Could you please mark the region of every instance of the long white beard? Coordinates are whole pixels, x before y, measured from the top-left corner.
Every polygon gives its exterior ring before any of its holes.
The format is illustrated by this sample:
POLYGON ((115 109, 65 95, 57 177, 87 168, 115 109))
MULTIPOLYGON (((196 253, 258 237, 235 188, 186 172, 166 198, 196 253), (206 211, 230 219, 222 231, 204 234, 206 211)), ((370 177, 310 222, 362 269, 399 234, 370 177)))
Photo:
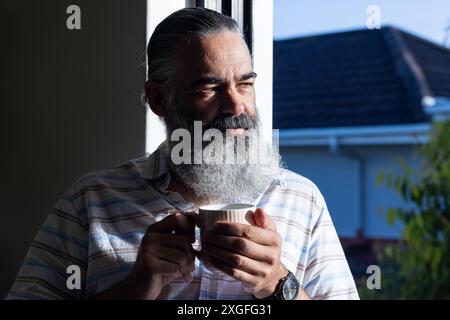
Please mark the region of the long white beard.
MULTIPOLYGON (((242 155, 246 161, 241 164, 181 164, 175 165, 171 160, 171 151, 173 144, 170 138, 173 131, 179 128, 183 128, 187 129, 192 133, 192 121, 180 106, 173 100, 169 102, 171 112, 171 119, 166 119, 165 123, 167 132, 169 168, 172 174, 175 174, 180 181, 194 192, 196 196, 207 202, 241 202, 253 203, 270 184, 277 175, 282 167, 281 158, 277 148, 267 145, 263 146, 269 151, 265 153, 264 162, 258 161, 255 162, 249 161, 248 150, 242 155)), ((256 132, 259 133, 259 122, 258 115, 256 115, 256 132)), ((224 150, 231 150, 226 148, 228 142, 224 138, 224 150)), ((235 150, 235 157, 239 151, 235 150)))
POLYGON ((280 156, 277 150, 273 150, 271 157, 264 165, 259 163, 253 164, 246 163, 242 164, 185 164, 175 165, 169 160, 171 171, 188 187, 200 198, 212 203, 216 202, 239 203, 254 203, 255 201, 270 184, 281 168, 280 160, 280 156))

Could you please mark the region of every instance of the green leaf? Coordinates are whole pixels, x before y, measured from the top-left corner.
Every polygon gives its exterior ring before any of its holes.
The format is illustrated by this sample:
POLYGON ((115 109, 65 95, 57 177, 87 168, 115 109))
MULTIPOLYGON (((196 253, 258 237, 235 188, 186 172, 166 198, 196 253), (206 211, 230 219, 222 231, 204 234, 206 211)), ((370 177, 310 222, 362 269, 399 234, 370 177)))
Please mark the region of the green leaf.
POLYGON ((387 211, 387 220, 388 224, 392 226, 393 225, 394 225, 396 219, 397 213, 396 215, 396 211, 395 209, 389 208, 387 211))
POLYGON ((383 171, 379 171, 379 172, 376 177, 376 184, 377 186, 381 186, 384 180, 384 173, 383 171))
POLYGON ((412 196, 412 198, 415 202, 419 203, 421 200, 421 191, 419 187, 417 186, 413 186, 411 190, 412 196))

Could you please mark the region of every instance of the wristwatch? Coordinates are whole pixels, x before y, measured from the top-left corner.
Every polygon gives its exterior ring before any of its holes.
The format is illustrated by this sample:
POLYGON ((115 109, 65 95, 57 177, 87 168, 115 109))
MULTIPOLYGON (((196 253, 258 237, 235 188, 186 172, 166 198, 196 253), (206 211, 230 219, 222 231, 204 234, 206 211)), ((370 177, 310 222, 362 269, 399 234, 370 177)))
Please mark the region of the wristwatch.
POLYGON ((300 285, 296 278, 292 272, 288 271, 288 275, 282 278, 279 282, 274 293, 270 296, 261 300, 295 300, 298 296, 300 285))

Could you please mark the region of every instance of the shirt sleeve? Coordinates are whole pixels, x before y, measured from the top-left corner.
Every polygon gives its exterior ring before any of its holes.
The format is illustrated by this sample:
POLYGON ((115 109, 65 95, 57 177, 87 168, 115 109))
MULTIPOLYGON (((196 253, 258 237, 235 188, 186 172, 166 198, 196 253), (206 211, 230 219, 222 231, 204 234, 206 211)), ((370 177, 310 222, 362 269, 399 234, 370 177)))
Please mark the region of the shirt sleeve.
POLYGON ((326 205, 324 203, 316 223, 312 230, 311 239, 306 267, 303 282, 303 288, 310 298, 320 300, 331 300, 360 299, 356 287, 356 286, 334 226, 326 205))
POLYGON ((60 199, 39 230, 28 251, 13 285, 6 299, 45 300, 82 299, 84 295, 85 279, 87 265, 88 243, 88 225, 82 214, 75 209, 71 197, 67 194, 60 199))

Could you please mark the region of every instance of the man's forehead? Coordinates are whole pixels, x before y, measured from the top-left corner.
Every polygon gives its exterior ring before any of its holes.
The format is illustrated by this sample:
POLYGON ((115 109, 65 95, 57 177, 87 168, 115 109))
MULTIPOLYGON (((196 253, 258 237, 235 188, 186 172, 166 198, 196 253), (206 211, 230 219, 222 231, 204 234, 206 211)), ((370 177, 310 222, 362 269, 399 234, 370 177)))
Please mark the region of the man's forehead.
POLYGON ((185 40, 178 48, 178 69, 186 76, 191 78, 199 75, 220 76, 224 76, 232 74, 237 77, 252 71, 251 60, 248 50, 245 43, 238 33, 224 32, 206 38, 194 37, 185 40))

